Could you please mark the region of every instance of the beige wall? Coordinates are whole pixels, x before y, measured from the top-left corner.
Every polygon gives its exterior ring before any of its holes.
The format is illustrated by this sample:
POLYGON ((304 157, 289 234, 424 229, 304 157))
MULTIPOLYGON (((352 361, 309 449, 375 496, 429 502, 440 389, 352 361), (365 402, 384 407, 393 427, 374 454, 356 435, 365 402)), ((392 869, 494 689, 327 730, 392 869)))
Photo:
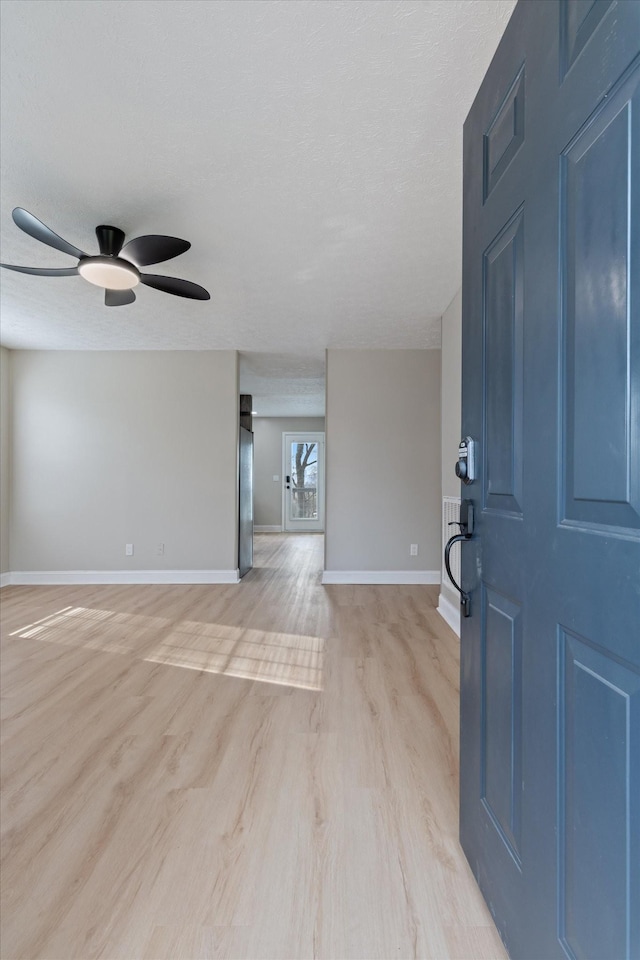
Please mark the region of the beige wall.
POLYGON ((11 541, 11 571, 160 570, 228 570, 237 569, 237 466, 238 396, 237 354, 232 351, 182 352, 69 352, 13 351, 12 356, 13 408, 13 481, 11 541), (134 543, 134 557, 125 557, 126 542, 134 543), (164 556, 158 556, 158 543, 164 543, 164 556))
MULTIPOLYGON (((461 391, 462 357, 462 313, 461 290, 454 298, 442 317, 442 466, 442 496, 459 497, 461 484, 454 472, 459 441, 461 437, 461 391)), ((460 635, 459 594, 449 585, 443 570, 439 608, 452 628, 460 635)), ((452 556, 460 550, 460 546, 454 546, 452 556)), ((442 554, 445 549, 442 543, 442 554)))
POLYGON ((409 571, 440 571, 441 468, 440 463, 440 350, 327 351, 327 460, 326 569, 330 571, 409 571), (411 542, 420 545, 418 557, 408 555, 411 542))
POLYGON ((10 569, 10 492, 11 476, 10 461, 11 443, 10 426, 11 422, 10 413, 11 392, 10 387, 10 352, 3 347, 0 347, 0 573, 7 573, 10 569))
POLYGON ((282 433, 287 432, 307 431, 312 432, 323 432, 325 428, 324 418, 281 418, 253 417, 254 443, 254 523, 258 526, 282 526, 282 433), (277 482, 273 481, 274 474, 281 479, 277 482))
POLYGON ((442 318, 442 492, 443 496, 460 496, 460 482, 453 471, 457 459, 458 444, 461 438, 461 373, 462 355, 461 351, 462 335, 461 290, 454 298, 442 318))

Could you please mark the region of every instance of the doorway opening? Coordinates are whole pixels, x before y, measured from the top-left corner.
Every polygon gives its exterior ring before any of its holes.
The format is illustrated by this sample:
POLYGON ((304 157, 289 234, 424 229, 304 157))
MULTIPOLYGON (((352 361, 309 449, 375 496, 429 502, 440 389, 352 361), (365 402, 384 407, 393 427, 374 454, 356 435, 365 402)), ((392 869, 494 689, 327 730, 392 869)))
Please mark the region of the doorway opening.
MULTIPOLYGON (((325 442, 325 356, 324 350, 302 355, 289 353, 240 353, 239 364, 240 392, 252 397, 249 426, 253 439, 252 484, 252 517, 251 534, 277 534, 302 533, 323 535, 325 524, 324 464, 325 442), (285 435, 289 438, 287 447, 284 441, 285 435)), ((293 540, 282 537, 280 550, 289 542, 294 550, 293 540)), ((257 551, 256 559, 259 565, 262 553, 257 551)))

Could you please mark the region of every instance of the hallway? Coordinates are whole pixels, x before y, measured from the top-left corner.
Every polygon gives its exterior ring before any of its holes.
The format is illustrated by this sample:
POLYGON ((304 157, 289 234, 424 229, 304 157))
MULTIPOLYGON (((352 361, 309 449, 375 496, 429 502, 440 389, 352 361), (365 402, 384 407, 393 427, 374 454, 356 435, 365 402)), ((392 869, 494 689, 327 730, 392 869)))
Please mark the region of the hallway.
POLYGON ((265 534, 256 536, 254 568, 239 585, 6 587, 2 592, 3 671, 2 958, 317 958, 414 958, 494 960, 507 956, 457 842, 458 641, 436 612, 437 586, 321 586, 322 536, 265 534))

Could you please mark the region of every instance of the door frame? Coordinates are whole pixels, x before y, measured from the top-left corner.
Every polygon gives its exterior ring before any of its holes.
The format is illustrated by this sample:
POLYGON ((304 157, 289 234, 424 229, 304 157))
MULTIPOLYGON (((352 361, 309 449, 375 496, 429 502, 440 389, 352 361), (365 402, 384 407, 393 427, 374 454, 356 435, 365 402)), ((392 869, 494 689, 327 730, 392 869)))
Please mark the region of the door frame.
POLYGON ((238 437, 238 567, 240 579, 253 568, 254 507, 253 500, 254 458, 253 432, 240 425, 238 437), (247 456, 249 463, 244 462, 247 456), (243 507, 247 509, 243 514, 243 507))
POLYGON ((324 532, 325 508, 325 431, 283 431, 282 436, 282 530, 287 533, 298 532, 324 532), (289 446, 291 442, 312 442, 318 444, 318 452, 322 454, 318 459, 318 491, 317 495, 318 509, 318 521, 301 521, 289 530, 287 523, 287 491, 286 476, 290 475, 289 446))

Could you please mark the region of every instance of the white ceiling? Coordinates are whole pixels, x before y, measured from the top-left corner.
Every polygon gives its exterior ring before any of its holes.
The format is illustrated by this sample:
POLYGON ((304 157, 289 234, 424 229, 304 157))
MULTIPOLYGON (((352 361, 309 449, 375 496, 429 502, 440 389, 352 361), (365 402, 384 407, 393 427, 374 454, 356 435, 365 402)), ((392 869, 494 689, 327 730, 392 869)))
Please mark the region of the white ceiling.
MULTIPOLYGON (((184 256, 146 270, 190 279, 210 289, 211 301, 195 303, 141 287, 135 305, 105 308, 100 291, 78 278, 44 278, 1 272, 1 340, 8 347, 58 349, 235 349, 252 354, 290 354, 289 377, 301 372, 298 394, 309 388, 308 372, 296 370, 293 357, 321 359, 326 348, 438 347, 440 317, 461 283, 461 126, 516 0, 42 0, 1 0, 1 223, 2 261, 37 266, 71 266, 74 260, 22 234, 11 220, 11 208, 20 204, 87 253, 97 252, 94 227, 101 222, 120 226, 128 236, 163 232, 190 240, 193 248, 184 256)), ((264 365, 279 373, 262 379, 286 379, 280 362, 264 365)))
POLYGON ((254 412, 261 417, 278 417, 295 416, 316 417, 325 415, 325 358, 308 355, 250 352, 241 354, 240 371, 240 392, 252 395, 254 412))

